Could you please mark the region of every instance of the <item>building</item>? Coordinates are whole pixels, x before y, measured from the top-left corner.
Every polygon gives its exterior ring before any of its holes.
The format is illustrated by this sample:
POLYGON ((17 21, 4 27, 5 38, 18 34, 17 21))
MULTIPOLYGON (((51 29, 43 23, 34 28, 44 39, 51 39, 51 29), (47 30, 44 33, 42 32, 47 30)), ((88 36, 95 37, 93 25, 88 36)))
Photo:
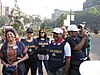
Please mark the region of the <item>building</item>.
POLYGON ((92 7, 96 7, 99 11, 100 9, 100 0, 86 0, 83 4, 83 10, 91 8, 92 7))
POLYGON ((52 19, 56 19, 62 14, 68 14, 70 12, 68 11, 62 10, 54 9, 54 13, 52 15, 52 19))

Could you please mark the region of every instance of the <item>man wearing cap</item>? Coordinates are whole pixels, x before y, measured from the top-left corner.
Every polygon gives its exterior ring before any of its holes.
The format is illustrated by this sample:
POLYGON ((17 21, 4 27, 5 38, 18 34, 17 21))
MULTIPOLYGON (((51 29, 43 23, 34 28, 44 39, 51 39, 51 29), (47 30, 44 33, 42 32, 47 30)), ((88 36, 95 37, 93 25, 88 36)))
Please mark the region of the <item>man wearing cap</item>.
POLYGON ((49 59, 48 66, 49 70, 48 75, 67 75, 70 65, 71 51, 71 49, 69 43, 64 41, 63 36, 62 38, 63 32, 64 31, 60 28, 55 28, 53 31, 53 35, 54 41, 49 44, 49 59), (64 66, 66 66, 66 70, 64 72, 64 66))
MULTIPOLYGON (((82 60, 84 61, 85 60, 90 60, 89 54, 90 52, 90 35, 88 33, 88 40, 86 42, 86 46, 85 44, 82 48, 83 56, 82 60)), ((84 25, 80 24, 78 26, 79 30, 80 29, 78 34, 77 37, 77 39, 78 37, 80 42, 83 37, 83 34, 87 32, 85 31, 84 30, 84 25)))
POLYGON ((30 68, 31 70, 31 75, 36 75, 37 71, 37 61, 38 63, 37 50, 38 44, 36 39, 34 38, 33 37, 33 29, 31 28, 29 28, 26 30, 27 36, 25 39, 21 39, 21 43, 22 41, 23 43, 28 49, 29 59, 25 61, 25 65, 26 71, 25 75, 27 75, 30 68))
POLYGON ((70 67, 68 75, 80 75, 79 71, 79 67, 81 63, 80 58, 81 60, 82 54, 82 50, 81 50, 85 43, 87 39, 87 35, 85 34, 83 34, 83 37, 81 41, 79 43, 77 39, 76 40, 77 33, 79 30, 76 25, 71 25, 68 27, 68 31, 69 35, 65 40, 70 44, 71 48, 71 60, 70 67))

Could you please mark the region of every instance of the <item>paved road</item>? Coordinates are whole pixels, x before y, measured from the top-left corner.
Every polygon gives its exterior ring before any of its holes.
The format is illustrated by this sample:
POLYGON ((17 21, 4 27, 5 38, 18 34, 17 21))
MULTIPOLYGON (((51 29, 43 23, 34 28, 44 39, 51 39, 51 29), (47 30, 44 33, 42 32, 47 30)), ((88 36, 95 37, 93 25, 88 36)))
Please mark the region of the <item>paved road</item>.
POLYGON ((100 60, 100 37, 92 37, 91 40, 91 54, 90 54, 92 59, 95 60, 100 60))
MULTIPOLYGON (((100 60, 100 37, 92 37, 91 40, 91 51, 90 56, 92 60, 100 60)), ((1 72, 2 65, 0 63, 0 75, 2 75, 1 72)), ((47 75, 45 71, 45 68, 44 71, 44 75, 47 75)), ((1 41, 0 43, 0 47, 2 45, 1 41)), ((30 73, 28 74, 30 75, 30 73)))

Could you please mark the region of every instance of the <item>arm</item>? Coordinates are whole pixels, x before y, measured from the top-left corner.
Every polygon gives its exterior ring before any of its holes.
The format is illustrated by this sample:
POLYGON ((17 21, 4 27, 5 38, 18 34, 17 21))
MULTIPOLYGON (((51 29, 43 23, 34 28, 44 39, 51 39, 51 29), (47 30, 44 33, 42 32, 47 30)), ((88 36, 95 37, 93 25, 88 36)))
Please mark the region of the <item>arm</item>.
POLYGON ((67 58, 66 62, 64 75, 67 75, 68 73, 68 71, 70 67, 70 58, 67 58))
POLYGON ((29 58, 28 54, 26 54, 23 58, 17 61, 17 64, 22 62, 29 58))
POLYGON ((6 64, 1 58, 1 62, 4 66, 8 67, 9 65, 10 64, 6 64))
POLYGON ((27 51, 27 47, 24 46, 23 50, 24 48, 23 53, 24 57, 17 61, 12 64, 12 65, 17 66, 17 64, 18 64, 24 61, 29 58, 27 51), (25 54, 25 55, 24 56, 24 54, 25 54))
POLYGON ((19 63, 23 62, 24 61, 29 58, 28 54, 26 54, 23 58, 13 63, 12 65, 17 67, 19 63))
POLYGON ((84 36, 79 44, 77 44, 75 48, 73 49, 75 50, 79 50, 77 51, 81 50, 84 45, 87 45, 87 34, 84 33, 84 36))
POLYGON ((68 73, 69 67, 70 69, 70 65, 71 53, 71 48, 68 42, 67 42, 64 47, 65 54, 66 62, 64 75, 67 75, 68 73))

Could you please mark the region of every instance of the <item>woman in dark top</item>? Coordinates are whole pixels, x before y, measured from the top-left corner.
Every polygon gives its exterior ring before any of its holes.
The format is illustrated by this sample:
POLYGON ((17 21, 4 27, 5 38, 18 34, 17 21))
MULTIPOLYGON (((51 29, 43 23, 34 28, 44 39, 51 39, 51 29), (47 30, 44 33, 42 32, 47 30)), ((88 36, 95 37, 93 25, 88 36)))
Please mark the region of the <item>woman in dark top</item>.
POLYGON ((40 29, 39 32, 39 37, 37 39, 39 47, 38 48, 38 56, 39 60, 38 63, 38 73, 39 75, 43 75, 43 74, 42 66, 43 68, 42 63, 43 61, 45 68, 48 74, 48 59, 49 57, 48 52, 49 38, 47 36, 45 29, 40 29))
POLYGON ((27 34, 25 35, 27 36, 25 39, 21 39, 21 43, 22 41, 23 43, 28 49, 29 59, 28 58, 25 62, 26 73, 24 74, 27 75, 30 68, 31 70, 31 75, 36 75, 37 71, 37 64, 38 60, 37 53, 37 48, 38 44, 35 38, 33 38, 33 29, 32 28, 28 28, 26 31, 27 34))

